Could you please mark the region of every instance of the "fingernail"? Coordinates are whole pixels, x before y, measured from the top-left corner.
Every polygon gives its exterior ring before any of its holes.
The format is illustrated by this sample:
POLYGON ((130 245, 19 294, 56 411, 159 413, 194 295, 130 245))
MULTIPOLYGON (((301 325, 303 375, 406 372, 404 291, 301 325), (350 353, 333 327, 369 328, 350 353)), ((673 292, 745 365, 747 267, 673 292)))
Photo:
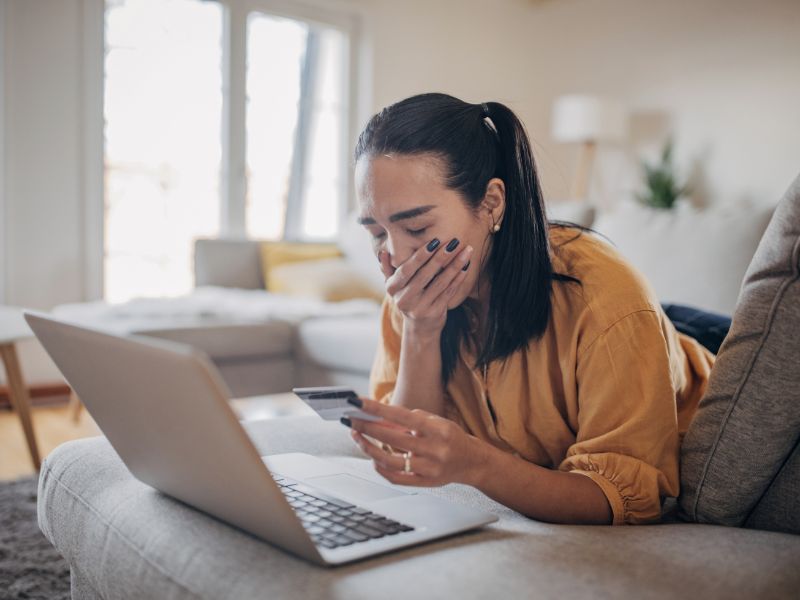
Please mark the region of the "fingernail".
POLYGON ((462 271, 466 271, 470 265, 471 261, 467 261, 463 268, 462 266, 462 271))
POLYGON ((347 397, 347 402, 359 408, 363 408, 363 403, 361 399, 357 397, 349 397, 348 399, 347 397))
POLYGON ((348 427, 352 427, 351 422, 351 421, 348 417, 344 417, 344 416, 340 418, 340 422, 348 427))
POLYGON ((449 242, 446 247, 446 251, 448 252, 452 252, 459 244, 459 239, 455 238, 449 242))
POLYGON ((429 252, 433 252, 440 245, 440 241, 436 238, 435 238, 429 242, 426 248, 429 252))

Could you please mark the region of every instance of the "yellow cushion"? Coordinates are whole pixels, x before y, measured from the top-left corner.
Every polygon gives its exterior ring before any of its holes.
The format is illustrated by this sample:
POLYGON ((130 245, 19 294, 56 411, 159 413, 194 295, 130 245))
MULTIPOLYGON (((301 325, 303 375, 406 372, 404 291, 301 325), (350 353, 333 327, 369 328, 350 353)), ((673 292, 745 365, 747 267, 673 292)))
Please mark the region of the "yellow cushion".
POLYGON ((311 297, 330 302, 336 302, 360 298, 366 298, 381 301, 384 294, 383 286, 375 286, 342 258, 330 258, 326 259, 287 263, 273 268, 271 273, 274 290, 287 294, 311 297))
POLYGON ((341 257, 342 253, 335 244, 284 242, 262 242, 261 247, 261 255, 265 286, 267 290, 277 292, 284 292, 280 287, 283 281, 273 278, 273 272, 275 268, 291 263, 341 257))

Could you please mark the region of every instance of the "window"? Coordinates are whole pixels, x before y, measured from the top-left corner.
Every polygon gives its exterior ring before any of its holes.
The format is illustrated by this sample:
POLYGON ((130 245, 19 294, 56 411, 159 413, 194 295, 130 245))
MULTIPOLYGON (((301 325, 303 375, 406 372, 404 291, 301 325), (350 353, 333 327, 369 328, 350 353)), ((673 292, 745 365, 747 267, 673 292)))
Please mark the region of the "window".
POLYGON ((105 118, 103 284, 105 300, 118 303, 138 296, 175 296, 189 292, 193 286, 192 255, 194 240, 199 237, 242 236, 263 239, 321 240, 334 238, 346 207, 349 184, 349 71, 352 35, 346 21, 332 23, 273 12, 270 0, 105 0, 104 114, 105 118), (237 48, 244 48, 243 60, 237 60, 237 48))
POLYGON ((134 296, 178 295, 192 288, 191 255, 193 239, 200 236, 215 236, 219 234, 222 97, 222 9, 218 4, 189 0, 124 0, 107 3, 104 107, 105 119, 105 296, 108 301, 124 301, 134 296))
POLYGON ((345 87, 345 68, 348 52, 346 35, 335 29, 309 25, 301 21, 252 12, 247 21, 247 231, 250 236, 264 238, 321 239, 334 237, 338 226, 339 210, 344 200, 345 177, 341 170, 343 124, 346 120, 345 87))

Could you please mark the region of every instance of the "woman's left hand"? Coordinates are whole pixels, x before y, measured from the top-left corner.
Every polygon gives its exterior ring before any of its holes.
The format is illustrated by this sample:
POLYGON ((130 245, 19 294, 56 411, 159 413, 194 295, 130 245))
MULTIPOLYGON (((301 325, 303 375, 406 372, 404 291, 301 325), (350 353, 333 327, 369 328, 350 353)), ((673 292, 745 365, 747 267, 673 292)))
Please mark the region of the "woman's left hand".
POLYGON ((389 405, 361 397, 363 405, 362 410, 382 418, 385 422, 374 422, 356 418, 351 418, 351 435, 363 451, 373 459, 375 470, 393 484, 432 487, 454 482, 476 485, 479 477, 479 468, 483 461, 484 442, 466 432, 454 422, 424 410, 389 405), (391 446, 397 453, 382 448, 366 439, 364 434, 391 446), (410 450, 410 473, 404 473, 405 460, 403 454, 410 450))

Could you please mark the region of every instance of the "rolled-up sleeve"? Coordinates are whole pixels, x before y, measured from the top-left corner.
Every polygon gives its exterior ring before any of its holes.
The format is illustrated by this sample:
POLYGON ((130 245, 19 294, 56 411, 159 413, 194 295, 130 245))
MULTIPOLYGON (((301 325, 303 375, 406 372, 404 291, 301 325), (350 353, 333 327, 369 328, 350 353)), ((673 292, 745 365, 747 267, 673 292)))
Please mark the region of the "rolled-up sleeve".
POLYGON ((661 516, 661 499, 665 496, 677 496, 679 489, 678 467, 679 461, 679 444, 675 389, 671 369, 670 350, 655 310, 641 310, 621 318, 596 337, 577 357, 576 379, 578 388, 578 426, 575 442, 568 449, 558 470, 577 473, 590 477, 604 492, 613 511, 613 524, 657 522, 661 516))

